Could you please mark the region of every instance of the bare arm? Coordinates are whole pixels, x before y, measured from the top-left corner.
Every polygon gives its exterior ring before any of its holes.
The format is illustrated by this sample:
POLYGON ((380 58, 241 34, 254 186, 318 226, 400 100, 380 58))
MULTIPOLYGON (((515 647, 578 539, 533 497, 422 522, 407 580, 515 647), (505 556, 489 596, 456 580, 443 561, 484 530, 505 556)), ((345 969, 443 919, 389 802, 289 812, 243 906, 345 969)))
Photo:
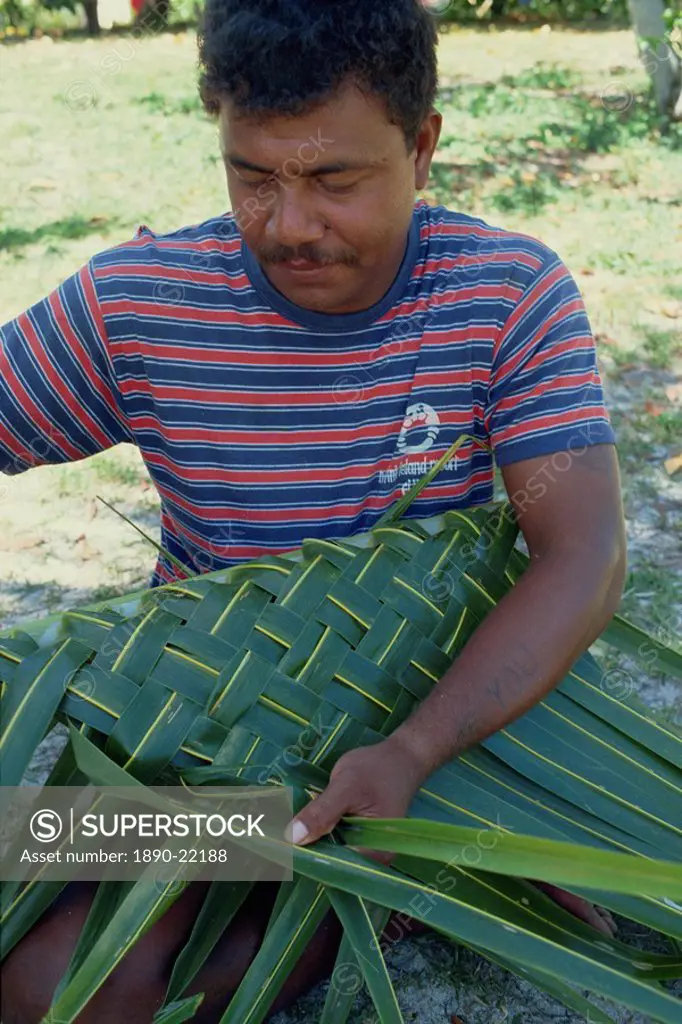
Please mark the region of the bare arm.
POLYGON ((447 761, 508 724, 541 700, 563 677, 580 654, 599 636, 618 608, 625 574, 626 546, 617 457, 613 445, 596 445, 579 454, 564 453, 554 469, 553 456, 543 456, 511 464, 503 470, 504 481, 529 549, 531 563, 521 579, 483 621, 445 675, 415 711, 389 738, 390 743, 408 752, 415 761, 422 780, 447 761))

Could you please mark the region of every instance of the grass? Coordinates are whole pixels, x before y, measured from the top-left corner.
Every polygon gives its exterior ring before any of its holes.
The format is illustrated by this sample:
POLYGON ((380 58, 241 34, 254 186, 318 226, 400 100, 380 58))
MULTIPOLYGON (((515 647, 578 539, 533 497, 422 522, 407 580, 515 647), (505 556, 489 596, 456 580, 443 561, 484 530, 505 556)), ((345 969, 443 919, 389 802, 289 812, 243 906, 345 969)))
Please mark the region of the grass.
MULTIPOLYGON (((623 612, 634 619, 643 620, 643 608, 647 607, 644 616, 647 626, 653 631, 670 620, 670 611, 679 600, 679 585, 671 574, 661 574, 661 565, 647 559, 629 571, 626 580, 622 605, 623 612)), ((666 628, 666 643, 674 643, 674 637, 670 634, 670 630, 666 628)))
MULTIPOLYGON (((633 390, 629 407, 613 409, 620 442, 624 489, 652 497, 657 485, 651 474, 664 457, 678 453, 682 434, 679 410, 668 402, 656 374, 678 372, 682 361, 682 319, 669 317, 671 303, 682 303, 676 242, 682 241, 682 125, 666 132, 650 103, 631 32, 490 28, 451 29, 440 41, 442 136, 426 198, 540 238, 563 256, 585 296, 607 383, 629 388, 632 371, 651 372, 651 380, 633 390)), ((214 124, 202 112, 196 92, 196 40, 192 31, 143 38, 105 33, 101 39, 41 40, 8 47, 2 57, 6 75, 16 86, 19 105, 8 90, 0 92, 0 128, 3 140, 3 188, 0 203, 0 323, 24 310, 100 250, 132 237, 140 223, 165 232, 230 209, 214 124)), ((117 449, 77 465, 61 467, 53 493, 58 501, 75 503, 99 491, 144 523, 158 507, 155 492, 142 489, 146 471, 117 449)), ((662 601, 668 600, 664 569, 660 569, 662 601)))
MULTIPOLYGON (((583 288, 595 329, 610 332, 626 347, 640 344, 634 328, 644 304, 663 303, 678 283, 674 244, 662 244, 679 212, 678 184, 682 167, 679 128, 666 136, 644 93, 645 82, 629 31, 598 33, 464 29, 443 35, 440 46, 444 128, 427 197, 537 236, 561 253, 583 288)), ((199 221, 230 208, 213 124, 201 111, 196 90, 196 44, 192 33, 175 33, 140 40, 123 35, 105 35, 101 40, 37 41, 8 48, 2 59, 8 76, 20 86, 24 100, 19 108, 6 90, 0 97, 5 186, 0 206, 0 321, 25 309, 99 250, 131 237, 142 222, 161 232, 199 221)), ((651 323, 651 330, 670 329, 669 323, 651 323)))
POLYGON ((679 330, 664 330, 651 328, 645 326, 642 330, 642 350, 648 363, 655 368, 668 369, 674 365, 676 358, 682 355, 682 335, 679 330))
POLYGON ((147 479, 147 475, 139 465, 121 462, 115 450, 102 453, 88 461, 98 481, 126 487, 137 487, 147 479))
MULTIPOLYGON (((666 134, 646 95, 626 90, 622 92, 555 89, 527 90, 523 82, 537 80, 532 69, 488 83, 464 83, 448 90, 444 113, 444 129, 434 175, 434 193, 437 201, 478 212, 489 219, 503 213, 503 226, 520 228, 545 239, 559 251, 576 274, 601 278, 585 287, 588 297, 596 284, 608 285, 609 301, 590 304, 590 311, 598 330, 605 311, 611 324, 615 322, 621 339, 634 341, 631 327, 638 303, 651 296, 652 281, 662 304, 666 285, 674 287, 677 274, 673 245, 661 246, 661 239, 668 236, 679 198, 660 187, 682 166, 682 132, 678 126, 666 134), (608 280, 602 281, 600 271, 608 271, 608 280), (613 281, 615 275, 628 279, 621 282, 613 281)), ((557 65, 555 78, 564 83, 575 82, 575 75, 557 65)), ((546 67, 540 81, 549 80, 546 67)))

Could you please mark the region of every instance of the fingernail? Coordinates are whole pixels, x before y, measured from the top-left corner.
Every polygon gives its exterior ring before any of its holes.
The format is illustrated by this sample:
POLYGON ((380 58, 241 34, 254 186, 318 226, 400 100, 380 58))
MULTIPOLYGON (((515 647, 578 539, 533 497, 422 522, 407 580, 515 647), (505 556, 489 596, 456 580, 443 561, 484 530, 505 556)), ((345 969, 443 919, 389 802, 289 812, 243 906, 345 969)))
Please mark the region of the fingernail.
POLYGON ((287 826, 286 835, 287 840, 295 844, 300 843, 309 833, 309 829, 299 820, 295 820, 287 826))

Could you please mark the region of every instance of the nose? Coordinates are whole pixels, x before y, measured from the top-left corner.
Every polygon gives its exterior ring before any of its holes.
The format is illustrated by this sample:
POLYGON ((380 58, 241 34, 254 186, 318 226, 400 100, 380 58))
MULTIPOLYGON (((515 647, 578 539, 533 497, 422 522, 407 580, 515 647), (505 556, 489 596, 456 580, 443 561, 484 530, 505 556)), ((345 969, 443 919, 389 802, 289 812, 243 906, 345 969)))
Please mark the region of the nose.
POLYGON ((317 243, 324 237, 325 226, 307 197, 300 191, 289 186, 279 190, 276 202, 272 205, 266 228, 267 239, 270 243, 297 250, 300 247, 317 243))

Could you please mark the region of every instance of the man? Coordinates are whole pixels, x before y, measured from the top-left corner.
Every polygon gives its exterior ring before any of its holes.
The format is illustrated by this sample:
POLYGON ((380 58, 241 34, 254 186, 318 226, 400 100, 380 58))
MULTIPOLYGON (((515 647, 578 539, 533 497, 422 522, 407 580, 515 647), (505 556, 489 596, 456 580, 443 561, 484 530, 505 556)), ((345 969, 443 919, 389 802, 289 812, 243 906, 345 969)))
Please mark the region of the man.
MULTIPOLYGON (((494 453, 532 557, 526 575, 485 621, 430 696, 385 742, 346 753, 334 768, 328 788, 297 815, 292 840, 308 844, 331 830, 343 815, 404 816, 417 788, 436 768, 522 714, 549 691, 604 627, 618 605, 624 573, 624 529, 613 435, 605 408, 589 324, 578 289, 558 256, 539 242, 414 198, 427 183, 443 120, 436 109, 436 27, 420 0, 373 4, 352 0, 208 0, 200 39, 201 99, 218 121, 232 212, 160 237, 144 226, 134 239, 97 255, 49 296, 3 328, 0 361, 0 468, 11 474, 41 463, 74 461, 124 441, 137 444, 162 499, 162 543, 194 573, 298 547, 306 537, 342 537, 370 529, 400 494, 464 432, 484 443, 465 446, 410 508, 409 516, 426 516, 491 500, 494 453)), ((78 1021, 148 1022, 162 997, 173 958, 187 937, 206 889, 194 884, 112 974, 78 1021)), ((5 967, 3 1024, 39 1021, 64 970, 92 897, 92 887, 71 888, 13 951, 5 967)), ((259 944, 272 902, 274 887, 258 887, 191 987, 207 994, 197 1021, 217 1021, 259 944)), ((274 1005, 278 1009, 331 970, 339 938, 339 923, 330 915, 274 1005)), ((553 894, 604 931, 609 926, 596 910, 566 894, 553 894)), ((155 586, 179 574, 162 556, 153 575, 155 586)))

